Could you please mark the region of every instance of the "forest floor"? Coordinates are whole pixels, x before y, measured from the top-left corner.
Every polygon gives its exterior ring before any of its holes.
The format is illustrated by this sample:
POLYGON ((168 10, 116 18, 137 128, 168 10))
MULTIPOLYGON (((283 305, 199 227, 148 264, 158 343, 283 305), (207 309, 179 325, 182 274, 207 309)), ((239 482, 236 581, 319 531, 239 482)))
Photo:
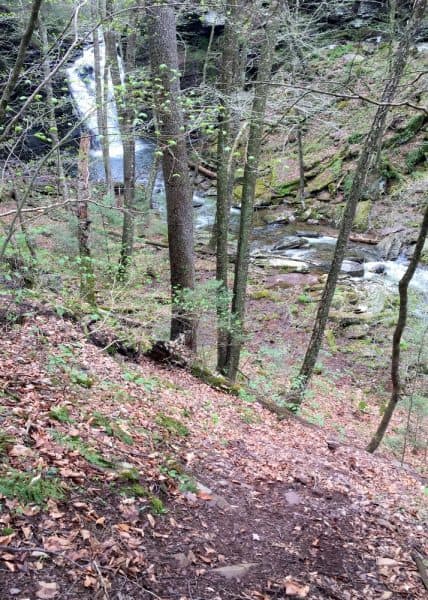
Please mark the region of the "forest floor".
MULTIPOLYGON (((428 555, 426 489, 418 472, 400 465, 385 450, 373 456, 364 451, 364 439, 352 435, 343 444, 336 429, 290 420, 281 422, 249 398, 238 398, 207 386, 183 369, 162 367, 141 356, 136 362, 111 355, 89 342, 80 324, 62 318, 41 302, 15 306, 11 300, 7 315, 17 314, 16 322, 3 320, 0 344, 1 419, 0 538, 0 599, 139 599, 185 600, 302 598, 321 599, 414 599, 427 597, 414 557, 428 555)), ((340 395, 332 400, 335 410, 350 403, 354 385, 341 381, 340 395)))

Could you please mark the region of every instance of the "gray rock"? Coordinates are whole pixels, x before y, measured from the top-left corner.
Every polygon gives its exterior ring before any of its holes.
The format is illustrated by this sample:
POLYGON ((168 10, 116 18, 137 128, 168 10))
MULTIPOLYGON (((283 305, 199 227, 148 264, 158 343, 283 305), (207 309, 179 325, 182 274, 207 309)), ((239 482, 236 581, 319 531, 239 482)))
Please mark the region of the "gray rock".
POLYGON ((273 250, 278 250, 295 249, 304 247, 308 247, 309 245, 302 237, 296 236, 286 236, 283 240, 279 242, 274 246, 273 250))
POLYGON ((362 325, 355 324, 357 325, 352 325, 348 327, 344 330, 344 335, 347 339, 352 340, 364 339, 367 335, 369 331, 369 326, 366 324, 360 324, 362 325))
POLYGON ((309 268, 308 264, 304 262, 281 257, 263 259, 261 263, 259 259, 257 262, 260 266, 277 269, 292 273, 309 273, 309 268))
POLYGON ((266 289, 287 289, 292 287, 301 286, 313 286, 318 284, 318 277, 309 274, 297 273, 288 273, 290 274, 277 275, 270 277, 266 282, 266 289))
POLYGON ((396 260, 398 257, 401 251, 402 242, 398 235, 389 235, 381 240, 377 246, 380 256, 384 260, 396 260))
POLYGON ((364 277, 364 264, 359 263, 347 260, 344 260, 341 269, 341 273, 348 275, 352 277, 364 277))

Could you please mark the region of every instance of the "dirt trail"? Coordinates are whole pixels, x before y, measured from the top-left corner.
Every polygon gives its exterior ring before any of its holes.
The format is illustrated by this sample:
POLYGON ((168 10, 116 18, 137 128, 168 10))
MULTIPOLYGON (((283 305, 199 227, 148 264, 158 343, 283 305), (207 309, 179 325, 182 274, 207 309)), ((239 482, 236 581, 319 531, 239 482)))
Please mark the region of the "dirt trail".
POLYGON ((116 359, 87 342, 78 326, 55 317, 31 316, 21 325, 8 326, 0 338, 1 430, 3 437, 0 486, 11 479, 11 469, 38 478, 31 489, 42 479, 58 486, 62 497, 46 499, 39 508, 35 503, 0 496, 0 598, 47 598, 70 599, 99 598, 121 600, 160 598, 167 600, 310 598, 361 599, 424 598, 426 593, 411 554, 414 549, 424 556, 428 554, 426 531, 420 518, 424 510, 423 488, 417 475, 392 464, 388 457, 367 455, 363 449, 331 443, 332 431, 308 428, 293 422, 280 422, 260 407, 210 389, 183 370, 160 368, 144 358, 139 365, 116 359))

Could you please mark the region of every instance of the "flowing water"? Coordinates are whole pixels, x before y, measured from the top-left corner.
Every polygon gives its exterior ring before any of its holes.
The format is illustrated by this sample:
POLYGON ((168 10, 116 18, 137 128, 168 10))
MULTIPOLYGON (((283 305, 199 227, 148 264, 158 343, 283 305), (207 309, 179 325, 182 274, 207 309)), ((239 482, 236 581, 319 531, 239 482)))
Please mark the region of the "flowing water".
MULTIPOLYGON (((255 228, 252 245, 252 253, 262 252, 271 257, 284 257, 302 261, 308 264, 311 269, 318 272, 327 272, 337 239, 321 229, 312 228, 306 232, 297 232, 304 242, 296 248, 277 249, 278 244, 288 236, 295 236, 297 227, 288 225, 267 225, 255 228)), ((92 46, 87 46, 67 71, 69 88, 80 116, 85 118, 86 127, 92 135, 91 154, 91 178, 100 181, 104 180, 104 173, 96 112, 95 76, 94 69, 94 52, 92 46)), ((364 279, 396 289, 399 280, 403 275, 407 265, 403 258, 393 261, 382 261, 376 246, 350 243, 347 254, 348 258, 364 263, 364 279)), ((108 124, 111 162, 113 179, 118 182, 123 181, 123 150, 120 138, 117 110, 114 101, 113 87, 110 80, 108 95, 108 124)), ((215 198, 194 193, 194 225, 201 230, 211 228, 214 220, 215 206, 215 198)), ((149 140, 138 139, 136 145, 136 163, 137 183, 146 183, 153 164, 154 144, 149 140)), ((411 284, 414 290, 420 293, 423 304, 422 309, 426 313, 426 302, 428 298, 428 269, 418 268, 411 284)), ((165 203, 164 186, 161 174, 157 175, 153 200, 160 213, 165 215, 165 203)), ((239 210, 232 209, 231 218, 231 229, 236 235, 239 219, 239 210)), ((105 44, 100 40, 101 70, 105 61, 105 44)))

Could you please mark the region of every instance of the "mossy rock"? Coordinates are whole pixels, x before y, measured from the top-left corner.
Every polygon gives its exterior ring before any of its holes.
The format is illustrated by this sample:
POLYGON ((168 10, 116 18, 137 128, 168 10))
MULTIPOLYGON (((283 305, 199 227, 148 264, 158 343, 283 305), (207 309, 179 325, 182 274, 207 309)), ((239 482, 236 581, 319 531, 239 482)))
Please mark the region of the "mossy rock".
POLYGON ((425 114, 418 114, 410 119, 403 129, 393 136, 386 145, 391 145, 396 146, 404 144, 408 142, 414 138, 417 134, 425 125, 428 121, 428 116, 425 114))
POLYGON ((332 167, 329 167, 317 175, 314 179, 308 183, 307 187, 307 191, 312 194, 318 192, 327 188, 336 181, 338 177, 336 169, 332 167))
POLYGON ((363 201, 359 202, 357 208, 353 226, 354 230, 361 232, 365 232, 369 226, 369 219, 372 207, 372 201, 368 200, 363 201))
POLYGON ((295 178, 284 182, 277 186, 274 186, 273 193, 273 197, 284 197, 288 195, 293 195, 297 190, 299 186, 299 178, 295 178))
MULTIPOLYGON (((256 183, 255 192, 255 200, 256 205, 261 204, 270 203, 272 195, 271 189, 266 183, 263 179, 258 179, 256 183)), ((237 184, 239 185, 234 186, 233 192, 233 196, 236 201, 241 202, 243 186, 242 184, 237 184)))

